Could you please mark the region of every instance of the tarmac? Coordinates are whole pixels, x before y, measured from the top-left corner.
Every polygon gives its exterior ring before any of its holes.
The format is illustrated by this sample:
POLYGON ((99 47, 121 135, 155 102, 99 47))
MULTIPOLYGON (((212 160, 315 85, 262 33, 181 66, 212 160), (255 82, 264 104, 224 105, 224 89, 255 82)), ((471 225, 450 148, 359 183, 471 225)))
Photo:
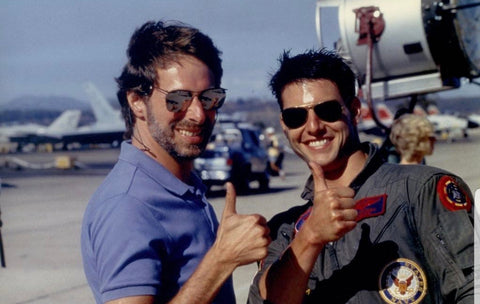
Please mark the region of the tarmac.
MULTIPOLYGON (((0 269, 0 304, 14 304, 33 303, 37 304, 68 303, 73 304, 95 303, 84 275, 81 261, 80 246, 80 230, 83 213, 90 197, 104 178, 116 160, 119 150, 114 149, 64 152, 16 154, 12 155, 0 155, 0 174, 2 186, 0 197, 1 219, 3 223, 2 232, 6 266, 0 269), (17 170, 12 164, 10 168, 6 168, 7 158, 14 156, 31 163, 42 164, 50 162, 60 156, 68 156, 81 168, 75 169, 58 169, 54 168, 17 170)), ((284 180, 277 177, 272 178, 270 191, 264 192, 254 189, 250 194, 237 197, 237 212, 242 213, 260 213, 268 219, 278 212, 282 211, 300 202, 299 196, 308 175, 306 165, 294 155, 288 155, 285 160, 285 170, 287 174, 284 180)), ((473 192, 480 187, 480 129, 467 139, 460 139, 452 143, 438 142, 433 155, 426 158, 427 164, 446 169, 463 177, 473 192)), ((234 273, 234 285, 238 303, 246 303, 249 285, 256 271, 256 265, 252 264, 237 269, 234 273)), ((210 196, 210 200, 218 215, 222 213, 224 202, 224 188, 215 188, 210 196)))

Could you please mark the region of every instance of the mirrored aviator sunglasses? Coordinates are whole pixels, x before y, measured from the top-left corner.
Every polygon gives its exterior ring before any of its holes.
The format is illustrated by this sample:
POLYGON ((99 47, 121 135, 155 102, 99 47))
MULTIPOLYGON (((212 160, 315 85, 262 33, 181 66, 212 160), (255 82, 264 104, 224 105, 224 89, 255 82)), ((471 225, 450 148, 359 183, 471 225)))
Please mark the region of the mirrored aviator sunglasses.
POLYGON ((319 119, 328 122, 334 122, 340 120, 342 117, 342 106, 337 100, 332 100, 312 105, 295 107, 284 109, 281 114, 284 123, 288 128, 293 129, 298 128, 302 126, 307 122, 308 116, 308 111, 312 108, 319 119))
POLYGON ((156 89, 165 94, 166 94, 167 110, 174 113, 186 110, 195 96, 197 96, 201 103, 204 110, 215 110, 221 107, 225 101, 226 95, 226 89, 220 88, 211 88, 204 90, 200 92, 194 92, 186 90, 175 90, 169 92, 159 88, 154 88, 156 89))

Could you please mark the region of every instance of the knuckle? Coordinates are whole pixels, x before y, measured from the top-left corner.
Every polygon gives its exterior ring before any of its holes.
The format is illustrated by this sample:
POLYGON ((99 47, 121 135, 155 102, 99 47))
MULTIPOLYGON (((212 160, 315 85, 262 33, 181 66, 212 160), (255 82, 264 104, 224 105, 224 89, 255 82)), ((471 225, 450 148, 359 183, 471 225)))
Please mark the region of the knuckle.
POLYGON ((329 205, 332 210, 339 209, 341 208, 341 203, 337 200, 331 200, 329 203, 329 205))

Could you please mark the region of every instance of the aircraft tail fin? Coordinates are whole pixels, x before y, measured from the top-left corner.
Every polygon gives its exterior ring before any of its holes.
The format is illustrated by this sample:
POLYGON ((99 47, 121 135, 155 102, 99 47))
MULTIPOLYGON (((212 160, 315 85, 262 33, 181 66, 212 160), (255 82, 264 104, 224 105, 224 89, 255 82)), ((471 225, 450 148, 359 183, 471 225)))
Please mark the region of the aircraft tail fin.
POLYGON ((93 83, 87 82, 84 86, 86 92, 89 97, 90 104, 97 122, 109 122, 117 120, 119 117, 118 111, 114 109, 110 103, 107 100, 93 83))
POLYGON ((389 126, 392 124, 394 117, 394 116, 390 109, 383 103, 379 103, 375 106, 377 106, 377 114, 378 118, 384 125, 389 126))
POLYGON ((79 110, 66 110, 51 123, 46 129, 47 132, 62 132, 75 130, 78 126, 79 121, 81 116, 81 111, 79 110))
MULTIPOLYGON (((394 116, 393 114, 387 106, 383 103, 377 103, 375 105, 377 118, 385 125, 389 125, 392 123, 394 116)), ((366 122, 374 123, 374 120, 369 108, 367 104, 363 103, 361 105, 361 121, 366 122)))
POLYGON ((427 111, 428 115, 436 115, 441 114, 441 113, 437 106, 432 104, 427 107, 427 111))
POLYGON ((415 105, 413 112, 413 114, 421 116, 427 116, 427 112, 419 105, 415 105))

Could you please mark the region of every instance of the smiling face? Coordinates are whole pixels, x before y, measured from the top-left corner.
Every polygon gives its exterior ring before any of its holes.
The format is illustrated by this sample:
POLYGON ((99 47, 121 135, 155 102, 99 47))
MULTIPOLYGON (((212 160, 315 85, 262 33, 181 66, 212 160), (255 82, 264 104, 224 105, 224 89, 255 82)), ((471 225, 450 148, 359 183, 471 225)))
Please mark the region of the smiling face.
MULTIPOLYGON (((281 97, 283 109, 322 103, 328 101, 335 100, 341 104, 342 108, 342 116, 340 120, 332 122, 327 122, 320 119, 315 113, 313 109, 309 109, 306 123, 298 128, 290 129, 281 121, 284 132, 289 141, 292 148, 299 156, 307 162, 314 161, 322 166, 325 171, 335 170, 341 167, 345 166, 346 159, 351 151, 352 141, 355 141, 356 136, 351 136, 356 133, 354 123, 354 119, 345 104, 340 94, 336 85, 331 81, 324 79, 319 79, 315 80, 306 80, 289 84, 284 87, 281 97)), ((358 115, 357 102, 353 102, 350 107, 354 110, 355 115, 358 115)))
MULTIPOLYGON (((161 155, 165 152, 178 162, 186 161, 190 161, 199 156, 207 144, 215 122, 216 110, 204 110, 201 103, 195 95, 189 106, 183 111, 174 113, 167 110, 166 101, 166 95, 158 90, 153 90, 151 97, 146 102, 146 128, 150 136, 157 145, 152 145, 161 149, 160 153, 156 153, 161 155)), ((183 56, 176 62, 163 69, 157 69, 158 79, 157 86, 166 91, 181 90, 188 90, 194 92, 198 92, 215 86, 214 76, 206 65, 194 57, 188 56, 183 56)))

